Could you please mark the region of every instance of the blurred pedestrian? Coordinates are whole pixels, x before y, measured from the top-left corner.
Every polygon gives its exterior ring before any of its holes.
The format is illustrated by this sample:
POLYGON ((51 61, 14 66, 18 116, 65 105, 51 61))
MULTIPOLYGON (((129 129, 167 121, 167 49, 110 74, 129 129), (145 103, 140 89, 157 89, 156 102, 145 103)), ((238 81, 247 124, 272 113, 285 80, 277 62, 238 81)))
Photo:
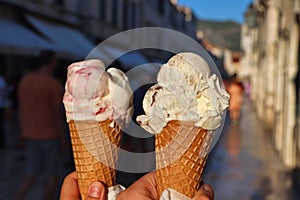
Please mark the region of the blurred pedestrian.
POLYGON ((25 143, 26 169, 26 176, 21 184, 19 189, 16 195, 16 199, 23 199, 33 186, 39 176, 44 175, 47 179, 47 183, 45 186, 45 199, 56 199, 55 196, 57 192, 59 178, 58 176, 60 165, 59 159, 62 145, 66 147, 66 142, 64 122, 64 113, 62 105, 63 91, 62 84, 52 76, 57 66, 57 58, 55 53, 49 50, 45 50, 40 53, 38 68, 24 76, 20 81, 18 89, 18 95, 20 115, 20 127, 21 131, 20 136, 25 143))
POLYGON ((5 147, 6 145, 5 140, 6 142, 5 133, 5 110, 9 103, 8 100, 8 86, 4 77, 4 73, 3 75, 2 70, 1 68, 0 79, 0 149, 6 148, 5 147))
POLYGON ((244 89, 242 84, 239 80, 237 76, 237 74, 234 74, 231 81, 230 82, 227 87, 227 90, 230 95, 230 99, 229 110, 230 117, 232 125, 234 125, 238 124, 240 117, 241 109, 243 102, 243 95, 244 89))
POLYGON ((251 97, 251 83, 249 78, 245 80, 247 81, 244 82, 244 86, 245 94, 248 96, 246 97, 251 97))
POLYGON ((7 144, 6 146, 11 149, 17 147, 17 136, 20 131, 19 132, 18 116, 18 112, 17 93, 17 86, 19 81, 19 77, 15 74, 9 74, 7 78, 8 90, 9 90, 7 107, 6 108, 6 128, 7 144))

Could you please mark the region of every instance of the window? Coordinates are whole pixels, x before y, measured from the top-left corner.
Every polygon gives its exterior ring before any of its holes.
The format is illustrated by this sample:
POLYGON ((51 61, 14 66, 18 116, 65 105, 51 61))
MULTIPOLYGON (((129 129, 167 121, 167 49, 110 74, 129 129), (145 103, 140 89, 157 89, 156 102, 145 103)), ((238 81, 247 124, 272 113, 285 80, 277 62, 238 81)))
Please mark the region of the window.
POLYGON ((182 13, 183 16, 181 17, 182 27, 182 28, 185 32, 186 28, 186 23, 187 23, 185 19, 186 16, 183 15, 186 15, 182 13))
POLYGON ((172 26, 176 27, 177 24, 176 23, 177 11, 175 7, 173 7, 170 9, 169 20, 172 25, 172 26))
POLYGON ((158 10, 160 14, 164 15, 164 8, 165 6, 164 5, 165 1, 163 0, 158 0, 158 10))
POLYGON ((104 20, 105 20, 106 16, 106 0, 100 0, 99 3, 100 18, 104 20))
POLYGON ((137 13, 136 4, 137 3, 133 2, 131 4, 131 28, 136 28, 136 24, 137 18, 136 20, 137 16, 137 15, 136 11, 137 13))
POLYGON ((118 14, 117 9, 117 0, 113 0, 112 3, 112 13, 111 11, 112 15, 112 24, 116 26, 117 26, 117 18, 118 14))
POLYGON ((123 27, 125 30, 128 29, 128 17, 127 19, 128 13, 128 0, 124 0, 123 5, 123 27))

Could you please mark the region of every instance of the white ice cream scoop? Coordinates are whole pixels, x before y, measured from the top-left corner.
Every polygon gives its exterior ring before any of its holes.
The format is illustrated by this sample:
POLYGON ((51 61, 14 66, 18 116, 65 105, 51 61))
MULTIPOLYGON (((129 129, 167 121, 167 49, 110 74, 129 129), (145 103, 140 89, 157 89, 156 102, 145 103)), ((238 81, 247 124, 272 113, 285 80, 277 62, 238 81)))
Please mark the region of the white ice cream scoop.
POLYGON ((143 108, 145 112, 145 115, 138 116, 137 120, 143 128, 150 132, 155 134, 160 133, 164 126, 166 126, 169 121, 174 120, 186 121, 193 122, 195 126, 201 127, 208 130, 214 130, 220 126, 221 122, 221 116, 224 110, 228 107, 229 101, 229 95, 221 86, 218 78, 214 73, 212 76, 208 63, 200 56, 191 52, 183 52, 174 56, 165 64, 160 69, 157 79, 158 83, 149 89, 144 98, 143 103, 143 108))

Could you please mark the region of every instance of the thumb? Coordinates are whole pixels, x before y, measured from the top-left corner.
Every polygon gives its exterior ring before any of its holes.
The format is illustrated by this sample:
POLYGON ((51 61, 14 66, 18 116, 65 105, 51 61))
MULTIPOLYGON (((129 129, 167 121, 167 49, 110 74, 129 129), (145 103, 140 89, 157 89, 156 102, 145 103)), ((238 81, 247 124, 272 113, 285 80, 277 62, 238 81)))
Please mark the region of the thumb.
POLYGON ((207 185, 208 184, 203 184, 198 191, 195 196, 192 200, 213 200, 214 198, 214 192, 211 186, 207 185))
POLYGON ((93 182, 89 187, 88 192, 86 198, 86 200, 105 200, 107 195, 107 190, 103 183, 99 182, 93 182))

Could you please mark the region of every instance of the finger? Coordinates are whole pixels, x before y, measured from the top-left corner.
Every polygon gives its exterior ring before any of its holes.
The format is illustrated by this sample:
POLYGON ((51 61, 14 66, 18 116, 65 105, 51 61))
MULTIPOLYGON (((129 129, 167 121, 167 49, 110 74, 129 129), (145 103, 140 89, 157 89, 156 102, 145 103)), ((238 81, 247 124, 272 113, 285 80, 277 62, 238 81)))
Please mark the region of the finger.
POLYGON ((150 198, 155 197, 156 199, 157 195, 157 189, 156 175, 155 171, 148 173, 142 177, 132 185, 132 189, 136 190, 137 191, 144 191, 144 194, 149 196, 150 198))
POLYGON ((61 189, 60 198, 62 200, 78 200, 80 199, 80 195, 78 185, 78 179, 77 174, 76 172, 72 172, 67 176, 65 178, 61 189))
POLYGON ((200 187, 199 191, 198 191, 193 199, 194 200, 213 200, 214 198, 214 192, 211 186, 207 185, 208 184, 204 184, 200 187))
POLYGON ((156 174, 155 172, 151 172, 145 175, 134 183, 127 189, 119 194, 117 199, 120 200, 128 200, 126 199, 135 200, 141 200, 139 199, 148 200, 157 199, 156 182, 156 174))
POLYGON ((104 200, 106 199, 106 195, 107 193, 106 188, 103 183, 99 182, 93 182, 89 187, 87 197, 86 195, 86 200, 104 200))

